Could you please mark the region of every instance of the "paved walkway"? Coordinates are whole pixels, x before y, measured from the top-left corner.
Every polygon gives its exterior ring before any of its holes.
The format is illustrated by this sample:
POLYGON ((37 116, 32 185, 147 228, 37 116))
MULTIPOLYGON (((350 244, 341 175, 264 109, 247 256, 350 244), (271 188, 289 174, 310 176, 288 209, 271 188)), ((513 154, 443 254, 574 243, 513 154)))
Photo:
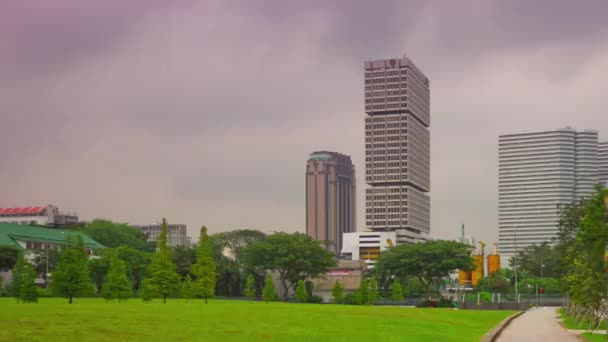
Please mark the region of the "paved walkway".
POLYGON ((556 319, 557 315, 555 307, 541 307, 531 309, 511 322, 507 328, 503 331, 498 340, 501 342, 541 341, 550 342, 581 342, 576 336, 568 333, 559 324, 556 319))

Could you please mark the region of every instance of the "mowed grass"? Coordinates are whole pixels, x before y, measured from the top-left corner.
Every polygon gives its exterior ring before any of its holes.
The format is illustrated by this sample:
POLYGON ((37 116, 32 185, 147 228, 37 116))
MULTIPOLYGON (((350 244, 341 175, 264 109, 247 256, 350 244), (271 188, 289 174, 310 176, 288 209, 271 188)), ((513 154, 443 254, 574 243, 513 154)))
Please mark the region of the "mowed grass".
POLYGON ((603 334, 596 334, 588 333, 584 333, 581 335, 584 341, 597 342, 605 342, 608 340, 607 335, 603 334))
POLYGON ((0 341, 241 341, 447 341, 478 341, 489 330, 513 312, 507 311, 454 310, 448 309, 422 309, 395 307, 273 303, 221 300, 212 300, 207 304, 200 300, 187 301, 174 299, 164 304, 159 299, 147 304, 135 299, 120 303, 107 302, 102 299, 76 299, 74 304, 67 304, 67 300, 56 298, 42 298, 38 304, 16 304, 13 298, 0 298, 0 341))

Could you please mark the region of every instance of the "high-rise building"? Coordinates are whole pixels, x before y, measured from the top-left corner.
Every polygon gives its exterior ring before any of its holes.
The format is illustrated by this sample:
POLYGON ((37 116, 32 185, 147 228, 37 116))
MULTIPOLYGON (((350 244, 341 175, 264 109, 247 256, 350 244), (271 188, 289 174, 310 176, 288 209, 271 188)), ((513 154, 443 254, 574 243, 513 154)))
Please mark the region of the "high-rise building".
MULTIPOLYGON (((168 224, 167 226, 168 230, 167 235, 167 245, 172 247, 179 246, 190 246, 190 240, 187 234, 187 226, 184 224, 168 224)), ((139 225, 134 227, 142 231, 146 236, 149 241, 155 241, 159 238, 162 229, 161 224, 152 224, 148 225, 139 225)))
POLYGON ((408 57, 397 59, 373 60, 364 63, 365 92, 365 119, 366 185, 366 228, 377 231, 405 230, 417 238, 425 238, 430 232, 430 131, 430 101, 429 80, 413 63, 408 57))
POLYGON ((599 174, 600 166, 598 150, 598 133, 594 131, 576 131, 570 128, 551 131, 500 135, 499 143, 499 253, 506 258, 526 247, 544 242, 550 242, 558 234, 559 207, 570 203, 593 192, 595 184, 600 181, 599 174))
POLYGON ((356 231, 356 192, 355 169, 350 157, 339 153, 323 151, 311 153, 307 163, 306 174, 306 232, 312 238, 323 242, 330 250, 338 255, 342 248, 343 242, 342 234, 356 231))
POLYGON ((608 142, 599 142, 599 171, 600 182, 606 187, 608 187, 608 142))

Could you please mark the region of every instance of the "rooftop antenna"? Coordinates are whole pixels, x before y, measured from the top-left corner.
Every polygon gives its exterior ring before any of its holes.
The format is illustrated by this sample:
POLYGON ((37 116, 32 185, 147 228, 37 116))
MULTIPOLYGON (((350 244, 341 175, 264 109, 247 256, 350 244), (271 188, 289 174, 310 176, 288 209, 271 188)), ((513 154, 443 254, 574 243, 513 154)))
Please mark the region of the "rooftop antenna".
POLYGON ((462 224, 461 231, 461 237, 460 241, 461 243, 465 243, 465 228, 464 224, 462 224))

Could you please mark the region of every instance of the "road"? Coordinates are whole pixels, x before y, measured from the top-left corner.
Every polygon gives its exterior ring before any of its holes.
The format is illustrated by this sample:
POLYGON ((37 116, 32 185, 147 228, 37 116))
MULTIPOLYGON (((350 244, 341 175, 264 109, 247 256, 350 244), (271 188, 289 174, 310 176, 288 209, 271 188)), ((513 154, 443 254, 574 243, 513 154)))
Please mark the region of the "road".
POLYGON ((556 319, 557 315, 555 307, 542 307, 531 309, 512 321, 502 333, 497 341, 502 342, 540 341, 550 342, 581 342, 577 337, 566 332, 559 324, 556 319))

